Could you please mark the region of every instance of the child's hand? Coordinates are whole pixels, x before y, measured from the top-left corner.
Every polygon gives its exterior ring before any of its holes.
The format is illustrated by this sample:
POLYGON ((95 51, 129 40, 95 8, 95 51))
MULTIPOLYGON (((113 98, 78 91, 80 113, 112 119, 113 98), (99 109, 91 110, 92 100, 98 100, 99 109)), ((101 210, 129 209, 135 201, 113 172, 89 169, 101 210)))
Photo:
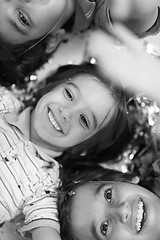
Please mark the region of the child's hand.
POLYGON ((115 81, 121 81, 124 86, 129 86, 133 90, 143 91, 147 93, 156 100, 160 101, 160 97, 159 93, 160 87, 160 64, 158 60, 152 57, 146 53, 143 49, 141 42, 135 37, 126 29, 120 25, 116 25, 115 27, 117 38, 122 44, 121 46, 116 39, 104 33, 99 31, 93 32, 90 35, 86 49, 86 54, 89 58, 93 57, 97 59, 97 63, 100 69, 101 69, 105 76, 109 76, 111 78, 115 81))

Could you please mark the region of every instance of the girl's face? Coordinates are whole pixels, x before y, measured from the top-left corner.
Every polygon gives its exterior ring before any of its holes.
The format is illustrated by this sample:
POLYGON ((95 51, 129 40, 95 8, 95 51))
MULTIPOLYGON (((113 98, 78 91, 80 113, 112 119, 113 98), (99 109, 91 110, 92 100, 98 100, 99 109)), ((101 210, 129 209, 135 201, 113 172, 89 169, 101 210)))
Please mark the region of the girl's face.
POLYGON ((39 102, 38 102, 32 115, 32 128, 31 130, 32 134, 32 138, 38 143, 44 147, 51 149, 58 150, 62 150, 80 143, 84 141, 92 136, 108 122, 114 110, 114 100, 113 98, 105 86, 95 78, 88 74, 76 75, 71 81, 68 81, 58 86, 53 90, 42 97, 39 102))
POLYGON ((71 196, 71 230, 77 240, 81 240, 85 239, 90 240, 105 240, 103 239, 112 240, 158 240, 160 236, 160 230, 159 226, 160 216, 160 199, 154 194, 146 189, 134 184, 121 182, 90 182, 85 185, 77 187, 75 196, 71 196))
POLYGON ((48 32, 55 25, 62 15, 64 11, 66 4, 66 0, 59 0, 61 1, 53 0, 0 0, 0 35, 7 41, 11 43, 16 44, 23 43, 31 40, 40 38, 48 32))

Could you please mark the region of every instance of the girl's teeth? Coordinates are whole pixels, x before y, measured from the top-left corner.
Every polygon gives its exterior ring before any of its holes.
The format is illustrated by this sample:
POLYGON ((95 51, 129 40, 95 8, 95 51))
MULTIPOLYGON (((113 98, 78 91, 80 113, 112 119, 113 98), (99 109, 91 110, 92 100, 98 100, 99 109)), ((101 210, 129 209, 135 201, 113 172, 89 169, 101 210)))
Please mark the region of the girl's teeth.
POLYGON ((142 200, 140 199, 138 203, 137 210, 136 226, 136 231, 139 232, 141 230, 143 217, 144 213, 144 208, 142 200))
POLYGON ((49 109, 48 114, 48 116, 52 124, 56 129, 58 131, 62 131, 60 127, 56 121, 51 111, 49 109))
POLYGON ((137 232, 139 232, 141 228, 141 224, 140 223, 136 223, 136 228, 137 232))

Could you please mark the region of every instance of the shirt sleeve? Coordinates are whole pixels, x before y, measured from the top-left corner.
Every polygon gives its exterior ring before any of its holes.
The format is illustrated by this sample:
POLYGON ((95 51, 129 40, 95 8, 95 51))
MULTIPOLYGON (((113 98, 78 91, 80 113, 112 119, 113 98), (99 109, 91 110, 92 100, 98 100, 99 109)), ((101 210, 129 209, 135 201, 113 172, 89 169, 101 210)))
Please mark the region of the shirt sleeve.
POLYGON ((21 110, 24 106, 25 105, 21 102, 23 101, 18 100, 14 94, 10 91, 8 90, 4 87, 0 87, 0 113, 4 113, 17 112, 21 110))
POLYGON ((36 196, 32 199, 25 203, 25 208, 24 206, 23 212, 25 216, 25 224, 20 230, 21 234, 25 237, 30 238, 31 234, 31 230, 32 230, 38 227, 50 227, 56 229, 59 233, 60 229, 58 218, 57 201, 57 189, 53 190, 53 186, 51 187, 44 187, 42 186, 37 189, 37 195, 45 195, 40 197, 36 196))
POLYGON ((30 238, 31 234, 31 230, 36 228, 39 227, 50 227, 56 229, 59 233, 60 229, 58 218, 57 201, 57 186, 59 182, 57 178, 57 183, 54 184, 52 180, 46 181, 49 183, 41 183, 36 190, 35 195, 31 197, 26 201, 24 205, 23 212, 25 216, 25 224, 20 230, 21 234, 25 237, 30 238))

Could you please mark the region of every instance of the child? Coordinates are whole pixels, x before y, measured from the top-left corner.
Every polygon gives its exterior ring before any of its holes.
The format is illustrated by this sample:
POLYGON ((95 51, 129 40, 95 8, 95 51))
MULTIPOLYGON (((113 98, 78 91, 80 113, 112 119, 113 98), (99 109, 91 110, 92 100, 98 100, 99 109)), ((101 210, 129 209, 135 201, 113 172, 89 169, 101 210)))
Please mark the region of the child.
POLYGON ((61 238, 70 240, 77 239, 81 240, 84 239, 103 239, 126 240, 130 239, 134 240, 139 239, 143 240, 143 239, 147 240, 151 239, 156 240, 160 238, 160 231, 159 227, 160 215, 160 200, 158 196, 149 190, 136 184, 138 179, 131 176, 109 170, 99 169, 92 171, 83 172, 82 176, 78 172, 78 177, 75 176, 66 183, 67 179, 64 180, 64 185, 60 188, 59 197, 59 208, 61 227, 61 238))
POLYGON ((60 81, 63 79, 72 79, 75 75, 84 73, 85 74, 89 74, 97 76, 99 78, 111 89, 112 95, 115 99, 115 105, 116 107, 115 112, 112 116, 112 118, 106 126, 107 136, 105 133, 105 129, 99 131, 90 139, 85 141, 79 145, 65 149, 60 157, 58 157, 58 161, 63 165, 63 167, 75 170, 81 168, 91 165, 97 165, 97 160, 99 159, 99 163, 107 161, 117 157, 120 152, 122 151, 125 144, 130 139, 131 135, 130 129, 128 123, 128 119, 126 113, 126 104, 125 95, 122 91, 122 87, 120 86, 115 87, 109 84, 110 81, 107 77, 103 78, 103 76, 97 69, 96 65, 86 63, 88 64, 65 66, 60 68, 58 72, 52 76, 48 77, 47 81, 46 81, 47 87, 42 86, 42 87, 38 94, 35 95, 35 98, 38 99, 55 86, 56 82, 55 84, 52 79, 60 81), (99 158, 97 158, 97 153, 99 158))
POLYGON ((78 32, 88 28, 92 19, 95 6, 95 2, 91 2, 87 0, 80 1, 70 0, 66 0, 58 1, 54 0, 44 1, 25 1, 15 0, 13 1, 3 1, 0 4, 0 49, 1 75, 2 77, 1 84, 7 84, 16 83, 23 86, 25 82, 24 78, 34 71, 38 69, 43 63, 47 61, 60 42, 62 41, 65 31, 78 32), (7 69, 10 68, 10 71, 7 69))
POLYGON ((104 133, 104 129, 97 132, 89 141, 87 140, 82 143, 77 145, 73 147, 67 148, 59 158, 58 156, 58 160, 65 168, 76 168, 76 164, 78 168, 92 164, 92 165, 97 164, 97 158, 93 157, 100 153, 99 163, 116 157, 122 150, 124 142, 127 142, 130 137, 130 132, 126 113, 125 104, 125 96, 120 86, 116 87, 116 88, 108 83, 111 81, 107 78, 103 78, 103 75, 98 71, 96 65, 88 64, 76 65, 70 65, 62 67, 54 74, 49 77, 40 87, 40 88, 36 94, 32 96, 31 100, 36 99, 35 103, 28 101, 24 102, 26 106, 35 105, 40 98, 49 91, 62 81, 66 81, 66 79, 72 79, 75 75, 80 74, 88 74, 95 75, 99 80, 99 78, 108 85, 109 89, 113 92, 113 98, 115 95, 115 103, 116 108, 112 118, 106 126, 107 130, 107 135, 102 133, 104 133), (122 137, 124 141, 121 141, 122 137))
POLYGON ((122 23, 131 30, 137 35, 144 38, 145 36, 158 34, 160 29, 159 21, 160 15, 160 8, 159 0, 148 0, 147 2, 144 0, 98 0, 97 2, 95 16, 94 20, 95 22, 96 27, 103 29, 105 31, 110 32, 114 31, 114 29, 113 24, 117 22, 122 23))
POLYGON ((119 124, 123 123, 120 130, 117 134, 121 137, 127 123, 124 125, 125 117, 122 109, 119 108, 123 106, 123 94, 122 89, 111 84, 109 79, 102 79, 94 66, 82 66, 66 70, 62 75, 58 78, 48 84, 46 89, 42 88, 44 95, 38 101, 35 107, 28 107, 22 111, 23 104, 17 100, 8 90, 6 94, 2 94, 0 107, 1 111, 0 118, 0 165, 0 193, 1 223, 6 220, 10 220, 23 211, 25 215, 25 225, 20 231, 28 234, 32 234, 32 239, 51 239, 55 237, 59 238, 59 228, 56 204, 57 191, 56 190, 59 184, 58 169, 58 164, 53 158, 58 156, 66 149, 72 153, 72 149, 79 154, 84 145, 85 154, 96 153, 106 149, 116 142, 115 129, 120 128, 119 124), (21 109, 21 113, 17 111, 21 109))
POLYGON ((0 35, 8 42, 14 44, 18 44, 27 42, 40 39, 45 36, 51 33, 54 35, 58 33, 59 31, 71 17, 75 14, 75 20, 73 24, 74 30, 80 31, 78 30, 87 28, 94 12, 95 2, 86 0, 79 1, 71 0, 63 0, 58 2, 54 0, 44 1, 21 1, 17 0, 12 2, 6 2, 2 1, 0 5, 0 23, 1 21, 0 30, 0 35))

